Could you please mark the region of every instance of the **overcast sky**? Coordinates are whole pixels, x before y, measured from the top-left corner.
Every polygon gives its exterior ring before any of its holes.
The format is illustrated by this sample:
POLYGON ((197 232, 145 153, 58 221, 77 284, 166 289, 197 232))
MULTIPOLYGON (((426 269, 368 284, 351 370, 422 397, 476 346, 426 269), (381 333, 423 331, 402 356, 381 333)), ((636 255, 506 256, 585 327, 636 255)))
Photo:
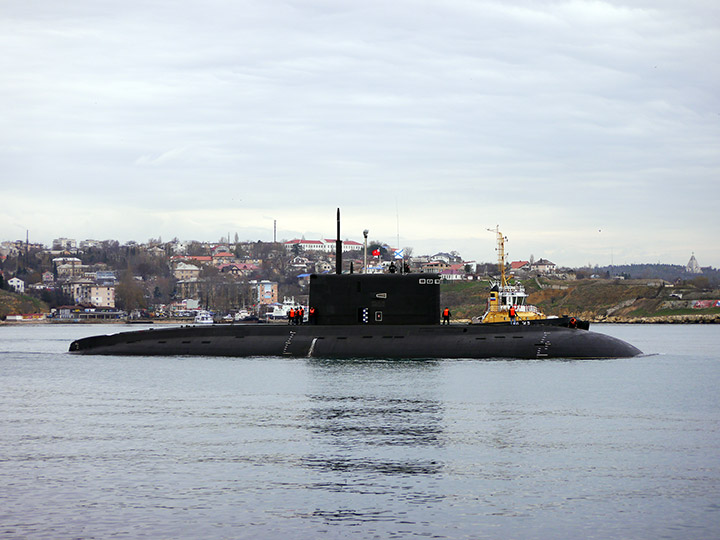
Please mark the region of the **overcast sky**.
POLYGON ((0 240, 30 239, 48 244, 56 237, 145 241, 152 238, 214 241, 237 232, 241 240, 273 240, 273 221, 277 219, 278 239, 335 237, 335 208, 342 208, 342 237, 362 241, 362 229, 369 228, 371 238, 414 248, 415 255, 456 250, 468 260, 495 261, 495 225, 508 237, 509 259, 545 258, 569 266, 657 262, 685 265, 693 252, 702 266, 720 266, 720 2, 713 0, 562 1, 464 0, 409 1, 275 0, 0 0, 0 240))

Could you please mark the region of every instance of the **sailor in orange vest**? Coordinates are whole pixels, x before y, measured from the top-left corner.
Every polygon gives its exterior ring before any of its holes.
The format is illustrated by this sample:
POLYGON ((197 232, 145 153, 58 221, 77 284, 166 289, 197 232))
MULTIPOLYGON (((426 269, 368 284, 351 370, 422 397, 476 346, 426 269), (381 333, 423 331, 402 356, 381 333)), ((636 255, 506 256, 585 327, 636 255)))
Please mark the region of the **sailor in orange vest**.
POLYGON ((511 324, 516 324, 516 310, 514 305, 511 305, 509 312, 509 316, 510 318, 511 324))
POLYGON ((315 307, 312 307, 312 305, 309 309, 309 315, 308 320, 309 324, 315 324, 315 318, 316 312, 315 307))
POLYGON ((446 307, 442 312, 443 324, 449 324, 451 315, 449 308, 446 307))
POLYGON ((291 308, 288 313, 288 324, 294 324, 295 320, 295 312, 294 308, 291 308))

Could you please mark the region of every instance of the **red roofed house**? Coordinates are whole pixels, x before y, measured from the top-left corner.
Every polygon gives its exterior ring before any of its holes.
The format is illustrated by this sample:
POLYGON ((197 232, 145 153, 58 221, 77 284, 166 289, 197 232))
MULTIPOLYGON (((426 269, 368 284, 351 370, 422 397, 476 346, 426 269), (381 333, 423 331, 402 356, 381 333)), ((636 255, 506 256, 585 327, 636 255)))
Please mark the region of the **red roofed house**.
POLYGON ((229 273, 233 275, 240 275, 249 276, 254 272, 259 270, 259 267, 257 265, 249 263, 231 263, 227 264, 219 265, 219 271, 225 273, 229 273))
POLYGON ((454 281, 463 280, 466 275, 464 268, 464 264, 452 264, 448 266, 450 267, 440 271, 440 277, 445 280, 450 281, 454 281))
POLYGON ((514 261, 510 263, 510 271, 525 270, 529 270, 530 268, 530 262, 528 261, 514 261))
POLYGON ((298 245, 301 250, 309 250, 324 251, 324 243, 318 240, 293 239, 284 243, 285 248, 288 252, 292 250, 294 246, 298 245))
POLYGON ((232 263, 235 259, 234 254, 224 251, 220 251, 212 255, 212 262, 214 266, 220 266, 226 264, 232 263))
MULTIPOLYGON (((350 240, 346 240, 342 242, 342 249, 343 253, 350 251, 363 249, 363 244, 355 241, 350 240)), ((324 243, 326 244, 326 252, 334 252, 335 248, 336 240, 328 239, 324 239, 324 243)))
POLYGON ((213 258, 210 256, 190 256, 183 255, 179 256, 171 256, 171 263, 175 264, 179 262, 188 262, 203 265, 210 264, 213 262, 213 258))

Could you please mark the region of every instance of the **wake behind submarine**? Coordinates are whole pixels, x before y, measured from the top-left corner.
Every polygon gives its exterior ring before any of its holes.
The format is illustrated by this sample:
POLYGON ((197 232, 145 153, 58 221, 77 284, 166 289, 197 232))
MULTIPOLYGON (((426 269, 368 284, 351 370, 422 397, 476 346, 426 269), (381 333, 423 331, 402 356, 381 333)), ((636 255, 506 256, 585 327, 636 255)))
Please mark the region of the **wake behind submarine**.
POLYGON ((397 274, 341 274, 342 252, 340 237, 340 213, 337 209, 336 274, 311 274, 308 304, 314 314, 308 324, 295 325, 251 323, 186 326, 126 332, 84 338, 72 342, 69 351, 78 354, 105 355, 170 356, 185 355, 244 357, 279 356, 340 359, 361 358, 404 359, 455 358, 508 358, 529 359, 562 358, 612 358, 633 357, 643 353, 639 349, 617 338, 589 331, 589 323, 569 317, 547 318, 533 307, 524 304, 525 294, 521 286, 510 286, 505 279, 502 235, 498 232, 502 280, 493 287, 482 322, 477 324, 440 324, 440 275, 417 273, 397 274))

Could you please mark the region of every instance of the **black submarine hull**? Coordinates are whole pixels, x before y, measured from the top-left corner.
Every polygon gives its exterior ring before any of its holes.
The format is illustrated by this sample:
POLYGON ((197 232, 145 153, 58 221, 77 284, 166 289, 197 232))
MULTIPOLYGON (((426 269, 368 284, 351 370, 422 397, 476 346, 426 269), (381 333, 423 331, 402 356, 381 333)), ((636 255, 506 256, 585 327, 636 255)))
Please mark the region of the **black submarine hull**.
POLYGON ((609 358, 632 357, 642 353, 639 349, 617 338, 579 328, 568 327, 561 318, 542 323, 512 325, 505 323, 470 325, 402 325, 380 326, 250 324, 175 327, 126 332, 82 338, 71 343, 70 352, 78 354, 105 355, 169 356, 186 355, 244 357, 275 356, 347 359, 358 358, 426 359, 431 358, 508 358, 531 359, 558 358, 609 358))

